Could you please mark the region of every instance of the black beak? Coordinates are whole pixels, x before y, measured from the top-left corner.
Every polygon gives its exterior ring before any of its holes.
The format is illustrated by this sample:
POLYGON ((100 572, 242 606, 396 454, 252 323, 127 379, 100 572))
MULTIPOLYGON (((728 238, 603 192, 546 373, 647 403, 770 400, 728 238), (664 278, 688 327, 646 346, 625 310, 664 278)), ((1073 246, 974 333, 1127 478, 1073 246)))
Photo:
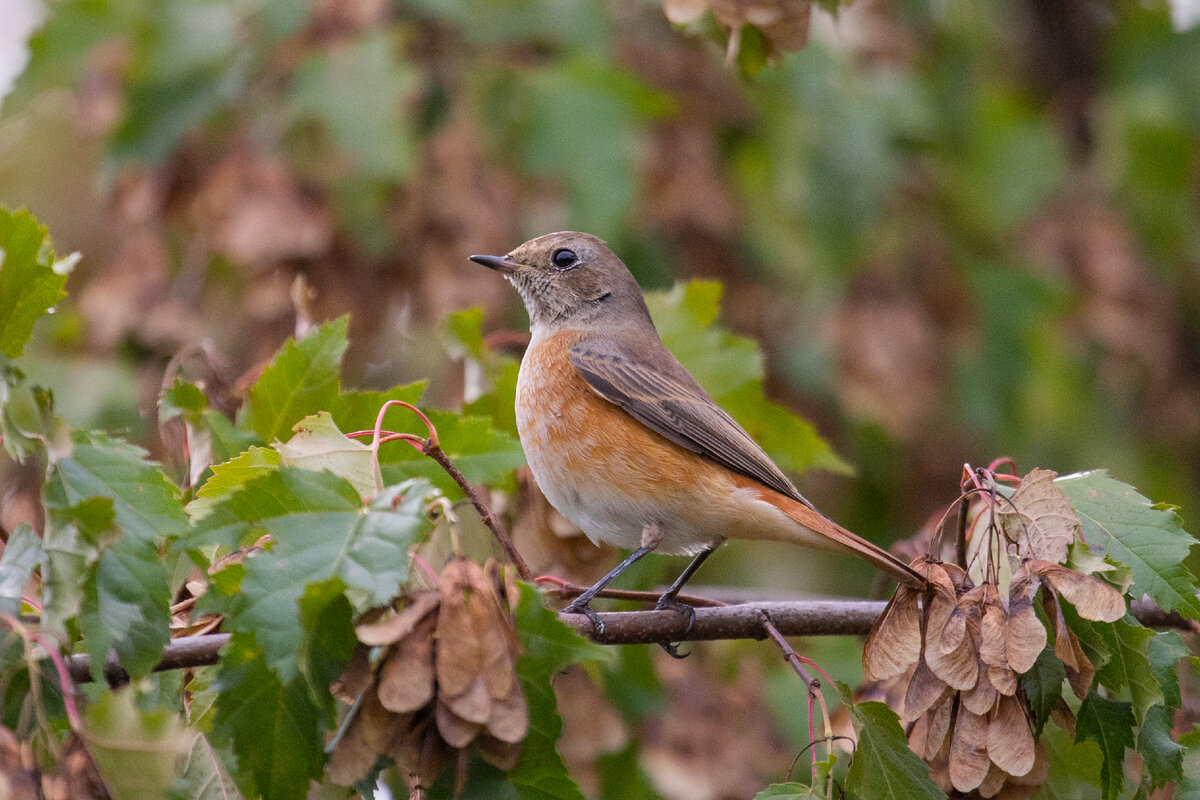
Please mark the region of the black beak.
POLYGON ((468 258, 474 262, 494 270, 503 274, 510 274, 516 272, 521 265, 517 262, 508 256, 478 255, 473 255, 468 258))

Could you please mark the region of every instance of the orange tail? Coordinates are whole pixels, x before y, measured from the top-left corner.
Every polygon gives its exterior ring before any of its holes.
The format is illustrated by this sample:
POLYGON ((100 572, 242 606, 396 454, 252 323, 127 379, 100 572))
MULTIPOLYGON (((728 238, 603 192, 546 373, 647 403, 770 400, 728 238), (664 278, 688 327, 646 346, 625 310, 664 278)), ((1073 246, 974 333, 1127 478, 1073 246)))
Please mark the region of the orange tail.
POLYGON ((925 579, 902 561, 882 548, 841 527, 812 507, 794 499, 769 489, 759 487, 760 499, 774 506, 791 519, 829 541, 833 550, 848 550, 885 572, 902 584, 923 590, 926 586, 925 579))

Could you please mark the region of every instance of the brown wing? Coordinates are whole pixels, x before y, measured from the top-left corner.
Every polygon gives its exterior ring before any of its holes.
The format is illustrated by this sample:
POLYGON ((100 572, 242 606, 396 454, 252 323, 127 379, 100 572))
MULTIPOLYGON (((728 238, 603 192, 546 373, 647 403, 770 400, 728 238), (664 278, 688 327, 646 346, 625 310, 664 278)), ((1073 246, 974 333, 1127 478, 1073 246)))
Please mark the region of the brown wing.
POLYGON ((685 368, 664 347, 660 352, 667 362, 662 368, 650 368, 644 361, 627 356, 615 344, 585 339, 569 350, 571 363, 592 388, 605 399, 621 407, 643 424, 675 443, 808 505, 797 489, 742 427, 717 405, 685 368))

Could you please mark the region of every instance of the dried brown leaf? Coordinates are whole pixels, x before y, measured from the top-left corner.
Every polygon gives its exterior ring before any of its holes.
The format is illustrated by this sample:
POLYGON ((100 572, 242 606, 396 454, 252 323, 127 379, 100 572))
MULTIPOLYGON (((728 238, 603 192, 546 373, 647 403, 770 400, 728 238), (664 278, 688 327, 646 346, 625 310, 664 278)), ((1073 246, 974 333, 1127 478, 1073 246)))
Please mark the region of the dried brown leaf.
POLYGON ((988 731, 988 723, 987 718, 960 707, 954 724, 949 759, 949 774, 953 787, 961 792, 969 792, 979 787, 988 773, 990 761, 987 751, 988 731))
POLYGON ((433 699, 435 682, 434 677, 433 632, 437 617, 429 614, 411 633, 400 640, 386 657, 379 669, 377 690, 381 704, 390 711, 401 713, 415 711, 433 699))
POLYGON ((521 741, 513 742, 505 741, 485 733, 479 736, 475 743, 481 756, 489 763, 501 770, 511 770, 516 764, 519 758, 522 747, 521 741))
POLYGON ((919 661, 909 681, 904 697, 903 713, 901 718, 906 721, 912 721, 923 715, 943 698, 950 689, 943 680, 935 675, 924 661, 919 661))
POLYGON ((515 684, 507 697, 494 699, 491 705, 491 712, 486 724, 487 733, 499 741, 509 744, 519 744, 528 733, 529 723, 527 702, 519 684, 515 684))
POLYGON ((1068 497, 1053 481, 1058 475, 1050 470, 1035 469, 1025 476, 1011 499, 1011 506, 1005 503, 997 513, 997 518, 1009 541, 1017 543, 1020 555, 1056 563, 1065 562, 1068 548, 1075 539, 1080 524, 1068 497))
POLYGON ((1030 563, 1038 575, 1045 581, 1064 599, 1070 602, 1080 616, 1090 620, 1108 622, 1114 622, 1124 616, 1126 609, 1124 597, 1117 589, 1094 577, 1080 573, 1058 564, 1035 560, 1030 563))
POLYGON ((357 699, 370 685, 374 677, 369 658, 370 648, 360 644, 356 648, 342 674, 331 687, 332 694, 344 703, 353 704, 357 699))
POLYGON ((405 608, 396 612, 388 612, 384 617, 377 621, 356 626, 356 633, 360 642, 370 646, 381 646, 396 642, 413 630, 420 621, 438 606, 440 599, 437 592, 428 591, 417 594, 405 608))
MULTIPOLYGON (((961 693, 961 704, 970 711, 977 714, 986 715, 992 710, 999 696, 997 688, 991 680, 981 680, 977 681, 975 687, 961 693)), ((980 672, 988 672, 991 668, 980 662, 980 672)))
POLYGON ((929 720, 929 725, 926 742, 926 757, 928 761, 937 757, 944 747, 948 747, 948 738, 954 703, 953 693, 948 693, 940 703, 934 706, 926 715, 929 720))
POLYGON ((1006 612, 997 596, 993 593, 986 602, 981 621, 980 636, 980 657, 983 663, 989 666, 996 666, 1007 663, 1006 644, 1006 612))
POLYGON ((1007 696, 1015 695, 1018 688, 1018 683, 1016 674, 1007 664, 996 667, 987 667, 988 682, 992 684, 1000 694, 1007 696))
POLYGON ((987 798, 995 797, 1000 791, 1008 780, 1009 775, 993 763, 990 766, 987 775, 984 780, 976 790, 980 797, 987 798))
POLYGON ((1018 674, 1023 674, 1031 668, 1047 643, 1047 632, 1042 622, 1038 619, 1031 602, 1023 597, 1014 602, 1010 600, 1009 615, 1005 623, 1005 659, 1009 667, 1018 674))
POLYGON ((1009 774, 1019 776, 1027 774, 1034 766, 1035 752, 1033 734, 1020 701, 1016 696, 1001 698, 998 708, 989 725, 987 743, 988 754, 993 763, 1009 774))
POLYGON ((452 696, 445 692, 439 691, 438 696, 439 703, 443 703, 457 716, 467 722, 478 724, 486 724, 491 714, 492 698, 482 677, 470 684, 464 692, 458 695, 452 696))
POLYGON ((447 745, 457 748, 464 748, 470 744, 483 729, 483 724, 469 722, 461 718, 439 697, 435 705, 435 720, 438 732, 447 745))
POLYGON ((895 593, 869 633, 863 649, 863 664, 866 680, 886 680, 902 673, 920 659, 921 639, 919 615, 919 594, 911 588, 901 585, 896 589, 895 593))
POLYGON ((1095 674, 1095 668, 1084 652, 1075 634, 1067 625, 1056 595, 1052 591, 1043 594, 1043 607, 1053 622, 1055 630, 1055 654, 1064 665, 1069 683, 1075 694, 1082 700, 1086 697, 1095 674))

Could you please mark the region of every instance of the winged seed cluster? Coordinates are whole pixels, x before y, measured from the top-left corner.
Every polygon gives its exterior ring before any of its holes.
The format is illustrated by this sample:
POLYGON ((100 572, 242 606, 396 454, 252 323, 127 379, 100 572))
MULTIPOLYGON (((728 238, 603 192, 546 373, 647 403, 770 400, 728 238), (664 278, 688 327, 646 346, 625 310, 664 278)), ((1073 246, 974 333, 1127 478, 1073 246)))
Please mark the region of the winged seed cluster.
POLYGON ((442 763, 474 743, 483 758, 504 771, 515 766, 529 724, 527 703, 514 670, 519 648, 513 624, 501 599, 499 581, 471 561, 455 560, 446 565, 438 579, 438 588, 416 594, 405 608, 373 623, 358 626, 359 648, 337 687, 340 698, 359 707, 334 749, 329 772, 333 781, 348 786, 366 776, 379 756, 390 756, 422 785, 430 785, 442 763))
MULTIPOLYGON (((1038 597, 1054 632, 1054 654, 1065 664, 1071 689, 1083 699, 1096 672, 1065 619, 1061 600, 1066 600, 1082 618, 1113 623, 1126 613, 1123 594, 1103 581, 1034 555, 1067 553, 1062 541, 1050 545, 1032 536, 1014 547, 1014 568, 1005 593, 993 568, 978 586, 963 568, 922 556, 910 565, 928 580, 925 592, 901 585, 867 638, 863 658, 866 680, 878 681, 908 730, 910 747, 931 765, 933 777, 945 791, 976 792, 983 797, 1030 797, 1045 777, 1048 762, 1040 744, 1035 742, 1028 712, 1029 702, 1018 677, 1031 669, 1048 642, 1048 631, 1033 606, 1038 597)), ((1071 715, 1064 702, 1055 713, 1071 715)))

